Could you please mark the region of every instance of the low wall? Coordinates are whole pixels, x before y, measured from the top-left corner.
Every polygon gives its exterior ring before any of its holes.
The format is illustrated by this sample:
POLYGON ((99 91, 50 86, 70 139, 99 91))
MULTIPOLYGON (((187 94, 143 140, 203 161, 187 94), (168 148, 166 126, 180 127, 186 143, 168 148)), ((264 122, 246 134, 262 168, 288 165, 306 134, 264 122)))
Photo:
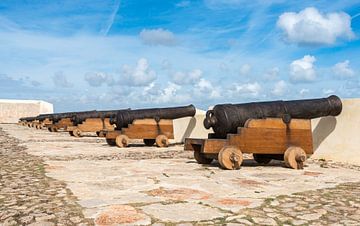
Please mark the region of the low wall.
POLYGON ((53 113, 53 105, 47 102, 42 101, 38 100, 16 100, 0 99, 0 123, 17 123, 20 117, 29 117, 36 116, 40 114, 49 113, 53 113))
POLYGON ((203 123, 203 121, 205 117, 206 112, 202 110, 198 109, 196 109, 196 114, 194 117, 190 117, 182 118, 174 120, 174 138, 173 142, 179 143, 180 142, 184 142, 185 138, 191 137, 192 138, 207 138, 209 133, 213 132, 211 131, 213 130, 208 130, 204 128, 203 123))
POLYGON ((318 159, 333 160, 333 161, 360 165, 360 141, 359 137, 360 131, 360 99, 343 99, 343 109, 341 114, 336 117, 328 117, 312 120, 314 153, 312 158, 318 159))

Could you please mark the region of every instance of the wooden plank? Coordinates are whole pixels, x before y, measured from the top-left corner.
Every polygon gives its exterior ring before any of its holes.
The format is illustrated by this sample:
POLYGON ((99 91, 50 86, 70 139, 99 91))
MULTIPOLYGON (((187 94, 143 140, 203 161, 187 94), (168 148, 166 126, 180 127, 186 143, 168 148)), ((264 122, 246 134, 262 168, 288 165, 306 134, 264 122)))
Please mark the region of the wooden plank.
MULTIPOLYGON (((139 125, 137 124, 144 125, 155 125, 157 124, 156 120, 154 119, 137 119, 132 122, 132 125, 139 125)), ((161 119, 158 123, 160 125, 173 125, 173 120, 167 119, 161 119)))
POLYGON ((309 128, 311 131, 311 120, 303 119, 292 119, 287 127, 287 125, 286 125, 281 118, 268 118, 264 119, 251 119, 247 120, 244 127, 251 128, 274 128, 285 129, 288 127, 288 129, 304 129, 308 130, 309 128))
POLYGON ((201 152, 208 154, 215 154, 219 153, 222 148, 227 144, 227 140, 225 139, 206 139, 203 144, 201 152))
POLYGON ((313 153, 312 140, 312 135, 311 130, 307 129, 293 129, 289 130, 285 129, 269 128, 240 128, 237 134, 229 134, 227 138, 229 141, 229 145, 234 145, 240 148, 243 153, 275 154, 283 154, 289 146, 297 146, 303 148, 306 153, 311 154, 313 153))
POLYGON ((122 134, 126 135, 131 139, 155 139, 158 135, 162 134, 166 135, 169 139, 173 139, 174 137, 173 130, 173 126, 171 125, 165 125, 161 124, 157 125, 143 124, 130 124, 128 128, 124 128, 121 130, 122 134))
POLYGON ((106 139, 116 139, 117 136, 121 134, 121 131, 115 130, 113 131, 107 131, 106 133, 106 137, 105 135, 106 139))
POLYGON ((184 150, 187 151, 195 151, 194 149, 194 145, 198 145, 202 146, 205 141, 205 139, 191 138, 187 138, 185 139, 184 150))

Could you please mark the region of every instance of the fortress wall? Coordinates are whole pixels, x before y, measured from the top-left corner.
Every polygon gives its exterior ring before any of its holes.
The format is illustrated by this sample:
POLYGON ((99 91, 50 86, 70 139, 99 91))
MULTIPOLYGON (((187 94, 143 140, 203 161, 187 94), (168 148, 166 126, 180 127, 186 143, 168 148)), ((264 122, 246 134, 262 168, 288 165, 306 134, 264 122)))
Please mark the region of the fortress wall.
POLYGON ((339 162, 354 164, 360 165, 360 99, 343 99, 343 109, 341 114, 336 117, 326 117, 319 119, 312 120, 313 134, 314 154, 311 158, 320 159, 331 160, 339 162))
POLYGON ((198 109, 196 109, 196 113, 195 117, 190 117, 182 118, 174 120, 174 142, 178 143, 179 142, 184 142, 186 137, 187 138, 189 137, 194 138, 207 138, 209 133, 213 132, 211 131, 213 130, 206 130, 203 125, 203 121, 205 117, 206 112, 202 110, 198 109))
POLYGON ((53 105, 50 103, 38 100, 18 100, 0 99, 0 123, 17 123, 20 117, 30 117, 45 113, 53 113, 53 105))

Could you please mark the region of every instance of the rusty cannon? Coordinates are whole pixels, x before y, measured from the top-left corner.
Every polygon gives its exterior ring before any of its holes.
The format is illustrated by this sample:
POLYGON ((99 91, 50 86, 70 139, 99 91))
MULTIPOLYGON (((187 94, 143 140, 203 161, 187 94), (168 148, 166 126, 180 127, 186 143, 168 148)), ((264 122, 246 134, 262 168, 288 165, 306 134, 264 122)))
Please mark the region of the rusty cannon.
POLYGON ((71 117, 71 121, 73 124, 73 126, 69 126, 68 125, 67 130, 71 136, 80 137, 81 137, 84 132, 95 132, 99 136, 104 136, 104 131, 112 131, 114 130, 114 126, 110 124, 110 118, 112 118, 116 116, 119 110, 109 110, 107 111, 92 111, 75 114, 71 117))
POLYGON ((239 169, 243 160, 242 153, 252 153, 255 161, 262 164, 267 164, 273 159, 284 160, 286 166, 296 169, 301 169, 306 158, 313 153, 313 148, 311 124, 311 119, 328 116, 336 116, 340 114, 342 110, 342 103, 339 97, 333 95, 327 98, 301 100, 285 101, 256 102, 240 104, 225 104, 215 105, 213 109, 208 111, 204 120, 204 127, 208 129, 212 128, 214 133, 209 134, 208 139, 194 139, 188 138, 185 142, 185 150, 194 151, 194 156, 198 163, 203 164, 209 164, 216 158, 224 169, 239 169))
POLYGON ((131 110, 121 110, 117 112, 116 116, 110 118, 110 124, 115 125, 115 130, 106 132, 106 140, 109 145, 121 147, 127 147, 130 139, 142 139, 147 146, 151 146, 155 144, 159 147, 165 147, 169 145, 169 139, 174 139, 173 126, 173 120, 176 119, 186 117, 193 117, 197 111, 192 104, 187 106, 164 108, 141 109, 131 110))

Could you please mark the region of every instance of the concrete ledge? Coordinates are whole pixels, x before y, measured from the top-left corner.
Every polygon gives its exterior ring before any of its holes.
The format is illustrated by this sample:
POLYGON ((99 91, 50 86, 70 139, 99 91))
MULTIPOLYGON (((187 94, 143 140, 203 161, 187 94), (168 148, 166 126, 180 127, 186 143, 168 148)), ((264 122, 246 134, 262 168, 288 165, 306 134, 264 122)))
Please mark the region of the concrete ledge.
POLYGON ((208 133, 212 133, 213 131, 212 130, 208 130, 204 128, 203 123, 205 116, 206 112, 202 110, 198 109, 196 109, 196 114, 194 117, 190 117, 182 118, 174 120, 174 142, 178 143, 186 141, 185 140, 185 138, 206 138, 208 137, 208 133))
POLYGON ((50 103, 44 101, 38 100, 18 100, 4 99, 0 99, 0 123, 17 123, 20 117, 29 117, 36 116, 40 114, 49 113, 53 113, 53 105, 50 103))
POLYGON ((341 114, 336 117, 328 117, 312 120, 313 132, 313 142, 315 154, 311 158, 329 160, 351 164, 360 165, 360 141, 359 137, 360 125, 360 99, 347 99, 343 100, 343 109, 341 114))

